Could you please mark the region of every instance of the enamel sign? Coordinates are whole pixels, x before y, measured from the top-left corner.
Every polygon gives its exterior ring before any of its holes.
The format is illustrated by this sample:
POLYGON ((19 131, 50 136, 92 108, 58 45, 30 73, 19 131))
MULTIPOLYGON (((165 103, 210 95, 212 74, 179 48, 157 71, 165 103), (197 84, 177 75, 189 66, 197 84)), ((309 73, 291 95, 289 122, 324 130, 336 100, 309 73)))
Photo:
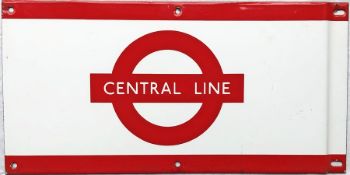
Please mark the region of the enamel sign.
POLYGON ((192 2, 54 1, 9 1, 3 1, 3 82, 5 137, 5 163, 7 173, 13 174, 92 173, 345 173, 346 166, 347 67, 348 29, 348 3, 323 2, 275 3, 260 2, 192 2))

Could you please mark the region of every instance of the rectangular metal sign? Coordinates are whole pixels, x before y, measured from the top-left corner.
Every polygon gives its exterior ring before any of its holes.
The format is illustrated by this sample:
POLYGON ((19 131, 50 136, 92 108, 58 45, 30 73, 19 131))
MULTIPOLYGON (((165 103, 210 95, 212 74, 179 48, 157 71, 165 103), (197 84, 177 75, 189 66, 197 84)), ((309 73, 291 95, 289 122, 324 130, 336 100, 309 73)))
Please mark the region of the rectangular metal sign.
POLYGON ((60 1, 4 0, 3 5, 3 81, 6 172, 11 174, 26 173, 263 173, 344 173, 346 166, 347 65, 348 35, 348 3, 322 2, 136 2, 110 1, 60 1))

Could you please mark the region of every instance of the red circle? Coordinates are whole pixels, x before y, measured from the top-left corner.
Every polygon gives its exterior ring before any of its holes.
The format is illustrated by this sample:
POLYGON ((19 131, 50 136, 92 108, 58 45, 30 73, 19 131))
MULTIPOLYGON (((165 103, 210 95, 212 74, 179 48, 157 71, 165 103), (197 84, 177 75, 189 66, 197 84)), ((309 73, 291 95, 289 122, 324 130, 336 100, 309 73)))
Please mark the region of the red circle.
MULTIPOLYGON (((120 55, 115 64, 112 74, 116 76, 131 75, 135 67, 144 57, 154 52, 164 50, 172 50, 181 52, 187 55, 195 61, 202 71, 203 76, 215 77, 223 74, 221 67, 215 56, 205 44, 196 38, 188 34, 176 31, 159 31, 147 34, 137 39, 128 46, 120 55)), ((121 100, 113 102, 113 105, 115 112, 125 127, 136 136, 147 142, 159 145, 175 145, 187 142, 199 136, 207 130, 215 120, 220 110, 221 110, 222 102, 218 100, 205 100, 199 110, 191 119, 184 123, 176 126, 166 127, 156 125, 143 118, 136 110, 131 100, 121 100)))

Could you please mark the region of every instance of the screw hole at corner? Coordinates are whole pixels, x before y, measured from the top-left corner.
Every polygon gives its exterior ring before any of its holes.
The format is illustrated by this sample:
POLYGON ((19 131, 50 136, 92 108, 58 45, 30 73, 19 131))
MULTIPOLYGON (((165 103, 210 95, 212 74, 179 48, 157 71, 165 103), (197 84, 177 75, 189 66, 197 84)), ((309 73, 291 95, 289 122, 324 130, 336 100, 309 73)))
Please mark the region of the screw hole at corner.
POLYGON ((346 15, 346 11, 342 9, 337 9, 333 11, 333 15, 337 17, 340 16, 345 16, 346 15))
POLYGON ((178 161, 175 162, 175 167, 177 168, 181 167, 181 163, 178 161))
POLYGON ((18 167, 17 163, 11 163, 10 168, 13 170, 17 169, 18 167))
POLYGON ((182 14, 182 8, 180 7, 176 7, 174 11, 174 15, 177 16, 181 16, 182 14))
POLYGON ((342 167, 343 165, 344 164, 340 161, 338 160, 334 160, 332 161, 331 161, 330 165, 333 167, 342 167))
POLYGON ((15 12, 15 11, 14 7, 8 7, 7 11, 8 11, 9 14, 14 14, 15 12))

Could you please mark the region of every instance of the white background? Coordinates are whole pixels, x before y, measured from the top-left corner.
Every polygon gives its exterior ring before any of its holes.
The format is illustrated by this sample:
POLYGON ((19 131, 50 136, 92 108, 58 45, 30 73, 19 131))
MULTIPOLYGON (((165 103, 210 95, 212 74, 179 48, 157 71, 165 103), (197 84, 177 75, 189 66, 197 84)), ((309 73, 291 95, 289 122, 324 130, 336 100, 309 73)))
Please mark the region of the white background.
MULTIPOLYGON (((0 144, 1 142, 0 147, 0 162, 4 162, 3 161, 3 155, 4 149, 3 142, 4 144, 3 137, 3 118, 2 120, 3 116, 2 107, 3 106, 2 99, 2 95, 0 98, 1 103, 0 104, 1 115, 0 122, 0 144)), ((4 170, 3 163, 1 163, 0 166, 0 173, 1 171, 3 172, 4 170)), ((2 83, 2 78, 3 77, 0 77, 1 79, 0 79, 2 83)), ((348 156, 348 161, 346 162, 349 162, 349 158, 348 156)), ((348 165, 348 169, 349 171, 349 167, 348 165)), ((1 92, 0 92, 1 94, 3 93, 1 92)), ((349 121, 348 122, 349 124, 349 121)))

